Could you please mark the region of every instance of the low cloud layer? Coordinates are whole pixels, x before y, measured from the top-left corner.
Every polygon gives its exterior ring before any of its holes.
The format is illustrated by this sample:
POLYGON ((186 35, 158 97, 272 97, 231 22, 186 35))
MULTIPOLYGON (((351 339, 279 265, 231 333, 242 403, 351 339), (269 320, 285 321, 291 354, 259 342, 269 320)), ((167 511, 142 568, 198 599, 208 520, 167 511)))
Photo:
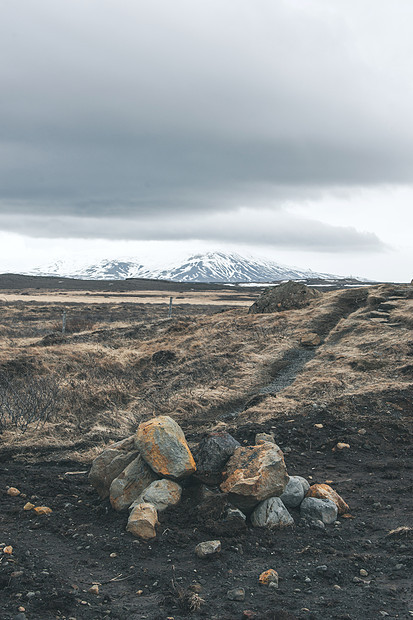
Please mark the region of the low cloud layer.
POLYGON ((33 215, 23 218, 19 216, 5 215, 2 219, 4 229, 25 234, 26 229, 31 230, 31 236, 43 238, 57 237, 136 240, 152 240, 156 229, 156 239, 168 241, 196 239, 232 243, 275 245, 279 248, 302 249, 321 252, 361 252, 382 251, 386 246, 375 234, 357 231, 354 227, 335 226, 308 219, 299 218, 287 213, 247 209, 242 209, 235 212, 230 211, 221 213, 203 213, 192 216, 181 214, 175 216, 168 214, 159 219, 148 216, 137 219, 111 218, 101 217, 97 218, 68 216, 48 217, 33 215))
POLYGON ((379 249, 384 246, 374 234, 361 233, 352 228, 288 218, 283 209, 286 200, 303 201, 336 189, 413 183, 412 83, 407 78, 413 45, 409 26, 413 11, 411 0, 354 3, 294 0, 235 0, 195 3, 191 0, 119 0, 61 0, 3 2, 0 35, 3 47, 0 75, 3 95, 0 104, 0 210, 2 228, 36 236, 66 236, 153 239, 181 239, 196 238, 336 249, 379 249))

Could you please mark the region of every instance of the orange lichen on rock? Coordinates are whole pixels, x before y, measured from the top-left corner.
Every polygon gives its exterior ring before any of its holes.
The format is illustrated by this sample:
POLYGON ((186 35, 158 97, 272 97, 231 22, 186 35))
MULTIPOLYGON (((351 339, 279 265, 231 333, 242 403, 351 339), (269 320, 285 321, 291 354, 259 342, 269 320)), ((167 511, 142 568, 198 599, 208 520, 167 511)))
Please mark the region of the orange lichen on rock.
POLYGON ((343 515, 349 511, 349 507, 347 503, 342 499, 340 495, 327 484, 315 484, 310 487, 307 493, 306 497, 312 497, 322 499, 328 499, 334 502, 338 509, 338 514, 343 515))
POLYGON ((262 585, 268 585, 271 583, 278 583, 278 573, 274 569, 270 569, 260 574, 259 579, 259 584, 262 585))
POLYGON ((196 471, 196 465, 192 454, 189 448, 182 430, 174 420, 168 416, 159 416, 139 425, 136 435, 136 444, 143 458, 154 471, 163 476, 174 478, 176 479, 189 476, 196 471))
POLYGON ((44 506, 38 506, 33 509, 36 514, 39 515, 45 515, 50 514, 52 513, 52 509, 50 507, 44 506))

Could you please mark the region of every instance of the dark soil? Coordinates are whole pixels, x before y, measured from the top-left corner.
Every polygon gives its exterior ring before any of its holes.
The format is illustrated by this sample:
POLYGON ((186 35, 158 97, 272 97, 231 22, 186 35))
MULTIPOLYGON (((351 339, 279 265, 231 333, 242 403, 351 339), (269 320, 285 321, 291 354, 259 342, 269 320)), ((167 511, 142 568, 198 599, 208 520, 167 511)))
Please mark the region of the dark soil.
POLYGON ((124 620, 181 618, 242 619, 244 610, 253 610, 257 619, 318 619, 365 620, 385 617, 405 619, 413 615, 413 598, 411 577, 413 568, 412 531, 389 536, 389 531, 401 526, 413 526, 412 511, 413 498, 411 434, 401 419, 390 424, 375 420, 354 425, 316 410, 295 420, 274 421, 265 425, 248 425, 232 431, 240 442, 252 442, 256 431, 272 431, 285 452, 289 473, 312 477, 311 482, 333 481, 332 485, 350 505, 352 518, 339 518, 340 525, 327 526, 324 531, 307 527, 293 511, 296 524, 293 528, 275 531, 248 528, 244 531, 226 531, 222 522, 199 510, 194 499, 196 489, 188 483, 181 506, 161 514, 157 539, 149 543, 134 540, 125 530, 127 513, 114 513, 107 500, 101 501, 83 473, 68 474, 86 469, 77 462, 28 462, 23 459, 0 462, 0 488, 3 492, 0 515, 0 542, 13 547, 13 556, 0 555, 1 618, 15 618, 21 604, 28 619, 76 618, 83 620, 105 618, 124 620), (198 559, 193 551, 197 543, 217 538, 222 542, 222 552, 209 561, 198 559), (258 586, 259 573, 270 568, 277 570, 280 577, 279 590, 258 586), (200 584, 199 596, 205 601, 199 612, 189 613, 189 595, 194 584, 200 584), (27 500, 53 508, 50 516, 38 516, 22 510, 27 500), (245 587, 245 602, 227 600, 227 591, 235 587, 245 587), (6 486, 14 486, 27 496, 11 497, 6 494, 6 486), (351 448, 338 453, 331 450, 338 441, 349 443, 351 448), (98 595, 87 592, 94 582, 100 583, 98 595), (369 572, 367 577, 360 576, 360 568, 369 572), (323 423, 324 429, 315 429, 314 423, 323 423), (357 432, 364 426, 367 432, 363 436, 357 432))

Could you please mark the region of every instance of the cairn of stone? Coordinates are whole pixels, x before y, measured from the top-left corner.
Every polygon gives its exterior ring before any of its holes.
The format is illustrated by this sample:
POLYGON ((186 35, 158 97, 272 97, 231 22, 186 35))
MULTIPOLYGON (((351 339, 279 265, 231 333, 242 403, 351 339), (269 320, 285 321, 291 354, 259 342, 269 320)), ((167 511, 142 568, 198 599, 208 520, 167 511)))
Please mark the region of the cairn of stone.
MULTIPOLYGON (((186 486, 194 493, 194 501, 209 502, 216 507, 225 505, 225 518, 235 525, 245 527, 247 522, 255 527, 279 528, 294 525, 294 519, 288 509, 299 509, 301 517, 321 528, 337 520, 337 515, 347 513, 349 508, 342 498, 327 484, 310 485, 304 477, 288 475, 282 451, 276 444, 272 435, 258 434, 254 446, 243 446, 226 431, 209 433, 191 452, 181 427, 170 416, 159 416, 139 425, 136 434, 105 449, 93 462, 88 478, 103 500, 108 497, 113 508, 118 511, 130 511, 126 530, 134 536, 146 541, 155 538, 159 513, 180 503, 182 494, 181 481, 192 477, 197 484, 186 486)), ((208 548, 199 552, 209 554, 208 548)))

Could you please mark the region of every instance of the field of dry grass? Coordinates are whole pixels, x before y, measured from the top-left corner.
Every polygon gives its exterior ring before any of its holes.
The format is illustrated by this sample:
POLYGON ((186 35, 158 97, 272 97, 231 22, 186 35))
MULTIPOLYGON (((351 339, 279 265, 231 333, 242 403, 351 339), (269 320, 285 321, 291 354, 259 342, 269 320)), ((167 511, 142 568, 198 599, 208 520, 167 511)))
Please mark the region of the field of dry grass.
POLYGON ((82 303, 64 302, 68 314, 67 335, 60 335, 62 305, 51 299, 35 302, 25 299, 0 301, 0 425, 3 451, 29 453, 34 449, 52 453, 55 448, 64 455, 88 461, 107 442, 129 435, 142 420, 158 414, 172 414, 187 431, 200 432, 206 428, 257 423, 282 417, 296 418, 316 409, 323 416, 364 418, 387 415, 389 422, 411 415, 413 400, 413 286, 380 285, 368 288, 327 292, 306 308, 262 315, 249 315, 245 306, 232 301, 217 307, 210 296, 197 294, 204 305, 177 305, 171 319, 167 319, 165 305, 136 303, 82 303), (251 397, 288 370, 288 356, 301 350, 300 337, 309 331, 318 333, 322 339, 313 356, 283 390, 251 401, 251 397), (33 405, 40 414, 27 424, 27 416, 33 415, 33 405), (225 415, 238 407, 240 413, 235 419, 225 415))

